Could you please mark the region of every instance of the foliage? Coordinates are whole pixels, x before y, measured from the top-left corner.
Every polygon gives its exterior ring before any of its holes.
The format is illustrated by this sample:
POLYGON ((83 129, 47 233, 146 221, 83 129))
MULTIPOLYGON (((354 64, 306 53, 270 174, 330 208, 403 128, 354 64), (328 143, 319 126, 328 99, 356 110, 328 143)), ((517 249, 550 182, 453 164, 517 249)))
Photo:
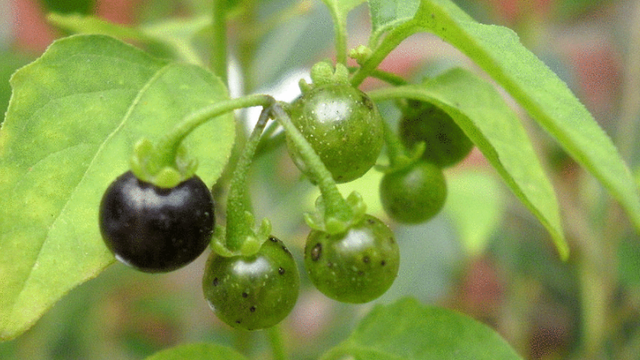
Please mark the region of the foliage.
MULTIPOLYGON (((218 226, 211 242, 213 260, 233 259, 234 269, 254 257, 265 243, 301 263, 313 264, 315 254, 283 237, 288 248, 266 240, 272 228, 269 219, 255 227, 255 213, 264 212, 285 224, 273 226, 295 238, 302 218, 291 215, 311 208, 309 196, 295 193, 297 185, 279 186, 281 178, 264 185, 283 202, 283 209, 251 206, 248 189, 249 164, 270 159, 268 174, 275 177, 273 156, 287 146, 320 193, 315 212, 304 216, 313 233, 322 233, 324 249, 372 217, 371 213, 384 213, 366 191, 380 180, 372 171, 349 185, 362 190, 343 198, 317 148, 310 147, 328 131, 314 132, 306 141, 294 125, 296 106, 265 95, 229 95, 232 82, 227 71, 227 43, 237 59, 249 93, 268 75, 260 74, 260 49, 283 54, 290 43, 274 44, 268 36, 309 16, 309 2, 273 10, 267 2, 213 0, 213 17, 199 15, 186 19, 167 19, 137 26, 116 25, 92 14, 93 1, 58 2, 42 0, 54 12, 47 17, 52 24, 74 34, 57 40, 36 60, 11 75, 12 94, 0 132, 0 340, 9 341, 25 334, 49 309, 73 289, 104 272, 116 260, 102 240, 98 224, 100 195, 116 176, 132 168, 138 177, 150 168, 180 167, 185 152, 198 163, 188 163, 187 179, 196 171, 226 210, 226 228, 218 226), (231 110, 257 106, 264 108, 256 129, 247 141, 242 124, 251 122, 231 110), (230 24, 239 24, 236 34, 226 34, 230 24), (275 121, 261 134, 269 117, 275 121), (287 138, 275 132, 281 127, 287 138)), ((301 82, 301 92, 332 82, 358 87, 369 77, 384 80, 386 85, 366 91, 364 107, 373 111, 377 105, 385 121, 386 154, 378 158, 379 170, 391 172, 414 165, 425 146, 405 150, 394 133, 392 114, 412 101, 429 102, 444 112, 464 133, 529 213, 520 217, 539 222, 529 229, 545 228, 546 234, 534 237, 551 240, 563 268, 577 263, 574 277, 558 284, 556 292, 569 299, 576 296, 566 283, 579 284, 584 311, 582 318, 583 345, 577 354, 597 355, 605 334, 606 303, 616 287, 605 283, 610 275, 597 261, 596 241, 604 234, 578 229, 571 218, 568 232, 563 225, 567 195, 569 188, 559 186, 560 203, 549 177, 547 153, 540 153, 518 112, 504 99, 503 89, 570 159, 594 176, 620 205, 632 226, 619 231, 621 283, 637 287, 638 233, 640 229, 640 198, 637 182, 613 143, 560 77, 523 45, 512 29, 479 23, 450 0, 367 0, 371 30, 367 43, 350 50, 347 16, 361 10, 365 1, 323 0, 324 9, 333 20, 336 67, 323 62, 311 71, 312 85, 301 82), (484 73, 455 66, 418 82, 381 70, 382 64, 408 37, 424 32, 433 34, 467 55, 484 73), (349 56, 359 65, 346 71, 349 56), (570 258, 570 246, 580 250, 570 258)), ((494 330, 458 312, 420 304, 415 297, 418 283, 404 293, 392 287, 382 300, 365 315, 346 338, 333 340, 328 349, 316 349, 323 359, 517 359, 522 358, 494 330)), ((444 208, 458 234, 470 265, 491 248, 490 240, 505 215, 506 193, 485 171, 467 172, 447 169, 448 200, 444 208)), ((335 280, 341 287, 360 276, 374 283, 374 297, 350 285, 346 302, 371 301, 389 288, 388 278, 382 287, 367 266, 380 244, 343 267, 328 264, 300 279, 307 287, 324 281, 347 268, 351 275, 335 280)), ((156 353, 147 359, 209 358, 246 359, 245 355, 219 343, 184 344, 156 353)), ((247 287, 268 298, 274 309, 286 298, 286 311, 249 328, 270 326, 292 310, 291 295, 283 284, 273 291, 261 290, 256 274, 242 274, 247 287)), ((420 229, 431 229, 442 219, 438 217, 414 228, 395 226, 402 261, 411 247, 430 247, 418 244, 420 229)), ((266 329, 274 360, 286 358, 279 326, 266 329)), ((250 295, 235 282, 228 284, 241 302, 250 295)), ((512 251, 513 272, 530 266, 512 251)), ((274 78, 285 64, 268 60, 269 72, 274 78)), ((397 282, 414 282, 401 264, 397 282)), ((263 284, 283 273, 283 266, 265 274, 263 284)), ((177 185, 153 173, 148 180, 177 185)), ((240 307, 231 302, 228 310, 236 318, 240 307)), ((336 144, 346 143, 351 134, 345 132, 336 144)), ((263 170, 257 180, 269 182, 263 170)), ((250 303, 251 313, 261 304, 250 303)), ((553 172, 553 184, 562 183, 553 172)), ((360 123, 358 134, 368 130, 360 123)), ((594 209, 588 216, 600 219, 594 209)), ((218 285, 217 277, 206 284, 218 285)))

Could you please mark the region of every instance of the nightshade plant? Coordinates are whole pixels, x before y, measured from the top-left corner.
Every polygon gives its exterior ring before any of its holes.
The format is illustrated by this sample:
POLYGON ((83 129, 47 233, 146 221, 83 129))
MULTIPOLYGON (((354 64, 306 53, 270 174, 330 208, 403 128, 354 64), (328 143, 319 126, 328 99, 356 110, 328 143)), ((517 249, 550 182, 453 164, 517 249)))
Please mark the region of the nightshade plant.
MULTIPOLYGON (((323 0, 334 20, 335 60, 318 62, 310 71, 312 83, 300 82, 302 95, 289 104, 259 93, 230 98, 227 81, 227 20, 251 11, 259 2, 213 1, 213 16, 133 28, 110 23, 92 16, 50 14, 51 23, 74 34, 55 41, 39 59, 15 72, 11 80, 13 92, 0 134, 0 341, 12 340, 27 331, 44 313, 73 288, 98 275, 116 259, 110 248, 126 262, 143 271, 169 271, 189 263, 210 243, 211 250, 202 281, 205 298, 222 321, 244 330, 268 329, 275 359, 286 359, 277 325, 294 308, 301 282, 295 260, 304 257, 304 268, 311 282, 329 298, 348 303, 365 303, 380 297, 396 281, 402 248, 385 222, 371 214, 358 191, 344 198, 335 183, 358 179, 373 166, 385 173, 381 193, 390 219, 410 223, 425 222, 439 212, 446 195, 446 181, 440 169, 458 163, 475 145, 520 201, 547 230, 561 260, 570 257, 555 193, 519 120, 493 85, 464 68, 454 68, 416 83, 377 69, 381 62, 406 38, 418 32, 433 33, 463 52, 499 84, 576 161, 594 175, 618 201, 637 230, 640 226, 640 198, 632 177, 613 144, 563 82, 519 42, 508 28, 479 24, 449 0, 368 0, 372 30, 367 43, 348 50, 346 17, 362 0, 323 0), (247 188, 250 166, 257 151, 286 145, 294 160, 320 192, 315 210, 303 214, 309 229, 305 250, 291 246, 291 240, 272 233, 269 219, 256 226, 247 188), (162 194, 194 181, 230 191, 225 201, 226 219, 213 228, 213 203, 208 192, 196 211, 158 212, 151 224, 133 220, 111 232, 109 222, 120 211, 109 207, 110 192, 100 215, 101 194, 124 172, 129 180, 162 194), (453 141, 461 151, 453 160, 438 156, 438 146, 425 139, 408 138, 405 122, 397 131, 377 108, 382 104, 399 107, 413 124, 430 130, 425 112, 434 113, 454 129, 453 141), (402 192, 403 176, 414 170, 438 174, 433 197, 422 197, 432 180, 416 185, 417 196, 402 192), (260 106, 263 111, 250 138, 237 131, 245 121, 234 110, 260 106), (195 221, 196 245, 184 247, 181 237, 191 221, 195 221), (365 92, 358 88, 370 76, 384 81, 388 85, 365 92), (204 54, 194 40, 201 33, 210 45, 204 54), (122 242, 135 253, 123 257, 115 244, 122 242), (172 258, 159 248, 169 242, 169 252, 189 254, 172 258), (121 230, 133 224, 137 233, 127 238, 121 230), (433 204, 425 214, 401 211, 424 208, 433 204), (392 202, 410 202, 405 210, 392 202), (356 67, 347 66, 348 58, 355 60, 356 67), (157 231, 168 223, 169 232, 157 231), (286 136, 273 134, 280 127, 286 136), (326 130, 317 127, 334 122, 326 130)), ((411 297, 386 305, 376 305, 346 340, 326 351, 321 359, 520 359, 514 350, 491 329, 461 314, 435 307, 426 307, 411 297)), ((153 355, 150 359, 197 358, 246 359, 241 353, 221 345, 204 343, 178 346, 153 355)), ((238 36, 240 68, 248 69, 256 50, 251 31, 268 31, 269 21, 238 36)), ((305 10, 296 5, 275 20, 284 21, 305 10)), ((253 92, 257 84, 247 76, 244 87, 253 92)))

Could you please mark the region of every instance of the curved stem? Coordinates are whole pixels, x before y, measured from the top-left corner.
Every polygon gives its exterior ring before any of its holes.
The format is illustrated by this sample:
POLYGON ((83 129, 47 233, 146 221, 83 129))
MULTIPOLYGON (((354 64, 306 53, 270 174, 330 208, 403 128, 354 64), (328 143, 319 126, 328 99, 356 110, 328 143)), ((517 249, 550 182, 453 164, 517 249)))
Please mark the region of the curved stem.
POLYGON ((277 104, 271 108, 275 118, 281 124, 296 147, 300 155, 311 175, 316 180, 324 202, 326 218, 333 217, 341 220, 348 221, 353 217, 353 211, 341 195, 331 174, 327 169, 322 161, 304 137, 295 126, 282 107, 277 104))
POLYGON ((262 138, 256 150, 256 155, 257 157, 267 153, 276 148, 282 145, 285 140, 285 132, 283 131, 275 133, 281 125, 277 122, 273 122, 264 130, 262 138))
POLYGON ((346 65, 347 63, 347 44, 346 23, 346 19, 344 20, 336 21, 334 25, 336 48, 336 54, 337 62, 346 65))
POLYGON ((246 178, 257 147, 266 124, 269 119, 269 109, 265 108, 262 112, 258 121, 245 145, 234 171, 230 186, 227 204, 227 217, 226 244, 228 249, 235 252, 241 248, 246 238, 253 235, 252 224, 248 225, 246 219, 246 213, 251 214, 251 209, 249 197, 247 194, 247 189, 246 178))
POLYGON ((189 115, 177 125, 166 136, 159 140, 157 149, 159 153, 158 158, 163 160, 167 163, 172 164, 177 154, 179 146, 186 136, 190 134, 194 129, 213 118, 231 111, 241 108, 257 106, 269 106, 275 101, 271 96, 265 95, 252 95, 245 97, 223 101, 201 109, 189 115))
POLYGON ((387 149, 387 153, 389 157, 390 167, 392 168, 396 167, 399 163, 401 158, 406 158, 407 154, 406 150, 397 134, 394 132, 386 121, 383 121, 384 133, 384 138, 387 149))
MULTIPOLYGON (((406 85, 410 83, 407 80, 400 76, 396 74, 381 70, 375 69, 370 72, 369 76, 388 83, 389 84, 396 86, 406 85)), ((350 67, 348 68, 351 73, 354 73, 360 69, 357 67, 350 67)))
POLYGON ((285 350, 282 332, 279 325, 274 326, 267 329, 267 334, 269 342, 271 347, 273 360, 287 360, 288 358, 285 350))

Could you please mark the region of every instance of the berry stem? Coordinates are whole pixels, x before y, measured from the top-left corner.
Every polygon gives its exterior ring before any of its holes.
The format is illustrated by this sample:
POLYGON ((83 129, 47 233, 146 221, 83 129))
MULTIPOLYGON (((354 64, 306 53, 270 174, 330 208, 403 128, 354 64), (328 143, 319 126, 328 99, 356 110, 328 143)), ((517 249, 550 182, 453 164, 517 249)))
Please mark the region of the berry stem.
POLYGON ((287 360, 288 358, 285 349, 284 345, 284 341, 282 331, 279 325, 275 325, 267 329, 267 334, 269 342, 271 347, 273 360, 287 360))
POLYGON ((175 158, 179 146, 186 136, 188 136, 194 129, 215 117, 237 109, 258 106, 269 106, 274 102, 273 98, 267 95, 251 95, 249 96, 223 101, 201 109, 193 113, 187 117, 175 127, 172 131, 159 141, 158 148, 160 151, 164 151, 165 159, 175 158))
POLYGON ((137 164, 137 166, 131 168, 139 179, 154 183, 158 186, 169 188, 176 186, 178 183, 187 179, 191 176, 195 170, 195 166, 190 167, 186 170, 182 163, 178 163, 184 160, 180 155, 181 142, 193 131, 198 127, 211 119, 237 109, 256 106, 269 106, 274 103, 274 99, 267 95, 253 95, 244 97, 222 101, 200 109, 186 117, 179 123, 168 133, 163 137, 159 139, 153 151, 149 154, 145 154, 146 158, 142 159, 136 157, 140 155, 134 152, 134 158, 132 158, 132 164, 137 164), (155 176, 161 169, 172 168, 182 176, 178 179, 166 179, 157 183, 153 181, 155 176))
POLYGON ((398 166, 402 159, 407 157, 407 153, 405 148, 402 144, 400 139, 396 133, 394 132, 386 121, 383 121, 384 134, 384 138, 387 149, 387 153, 389 158, 390 166, 392 169, 398 166))
POLYGON ((234 170, 230 186, 227 204, 227 216, 226 245, 229 250, 234 251, 240 250, 247 238, 256 236, 252 224, 247 224, 247 214, 252 214, 246 183, 247 175, 262 134, 270 114, 269 109, 265 108, 262 112, 247 142, 246 143, 234 170))
POLYGON ((315 152, 311 146, 291 121, 288 114, 277 104, 272 107, 272 111, 276 120, 282 125, 290 139, 297 148, 300 155, 311 175, 317 183, 321 193, 325 209, 324 213, 325 219, 334 218, 346 222, 350 222, 354 215, 352 210, 340 193, 332 176, 320 158, 315 152))

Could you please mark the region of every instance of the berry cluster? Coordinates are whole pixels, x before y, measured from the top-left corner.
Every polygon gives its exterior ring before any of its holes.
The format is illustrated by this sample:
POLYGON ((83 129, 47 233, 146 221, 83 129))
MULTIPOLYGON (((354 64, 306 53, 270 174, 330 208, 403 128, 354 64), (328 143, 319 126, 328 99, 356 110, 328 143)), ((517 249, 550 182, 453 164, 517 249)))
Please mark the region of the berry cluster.
MULTIPOLYGON (((356 192, 344 200, 337 190, 336 183, 349 182, 362 176, 374 166, 386 141, 390 163, 380 184, 381 201, 388 216, 401 223, 419 223, 428 220, 440 211, 445 201, 447 190, 442 168, 457 163, 469 153, 473 145, 448 114, 431 104, 407 100, 397 135, 387 127, 375 104, 368 95, 346 82, 347 68, 337 66, 335 73, 326 71, 327 63, 322 63, 312 71, 313 85, 301 84, 303 94, 291 104, 268 102, 236 165, 230 186, 225 227, 215 226, 214 201, 208 187, 194 174, 194 166, 179 168, 175 166, 177 154, 167 152, 169 159, 153 158, 155 148, 146 143, 133 162, 136 166, 115 180, 105 192, 100 207, 100 229, 106 245, 121 262, 145 272, 165 272, 177 269, 193 261, 211 244, 213 250, 206 264, 203 280, 204 296, 218 317, 230 326, 250 330, 271 327, 283 320, 296 304, 301 279, 294 258, 283 242, 270 234, 270 223, 266 220, 256 229, 245 191, 247 173, 267 121, 273 117, 285 129, 287 148, 295 164, 321 191, 316 214, 307 214, 306 220, 311 228, 304 250, 304 264, 311 282, 329 298, 348 303, 364 303, 376 299, 389 289, 398 274, 400 254, 393 232, 379 219, 366 213, 366 207, 356 192)), ((167 137, 166 148, 177 149, 182 136, 167 137)))

